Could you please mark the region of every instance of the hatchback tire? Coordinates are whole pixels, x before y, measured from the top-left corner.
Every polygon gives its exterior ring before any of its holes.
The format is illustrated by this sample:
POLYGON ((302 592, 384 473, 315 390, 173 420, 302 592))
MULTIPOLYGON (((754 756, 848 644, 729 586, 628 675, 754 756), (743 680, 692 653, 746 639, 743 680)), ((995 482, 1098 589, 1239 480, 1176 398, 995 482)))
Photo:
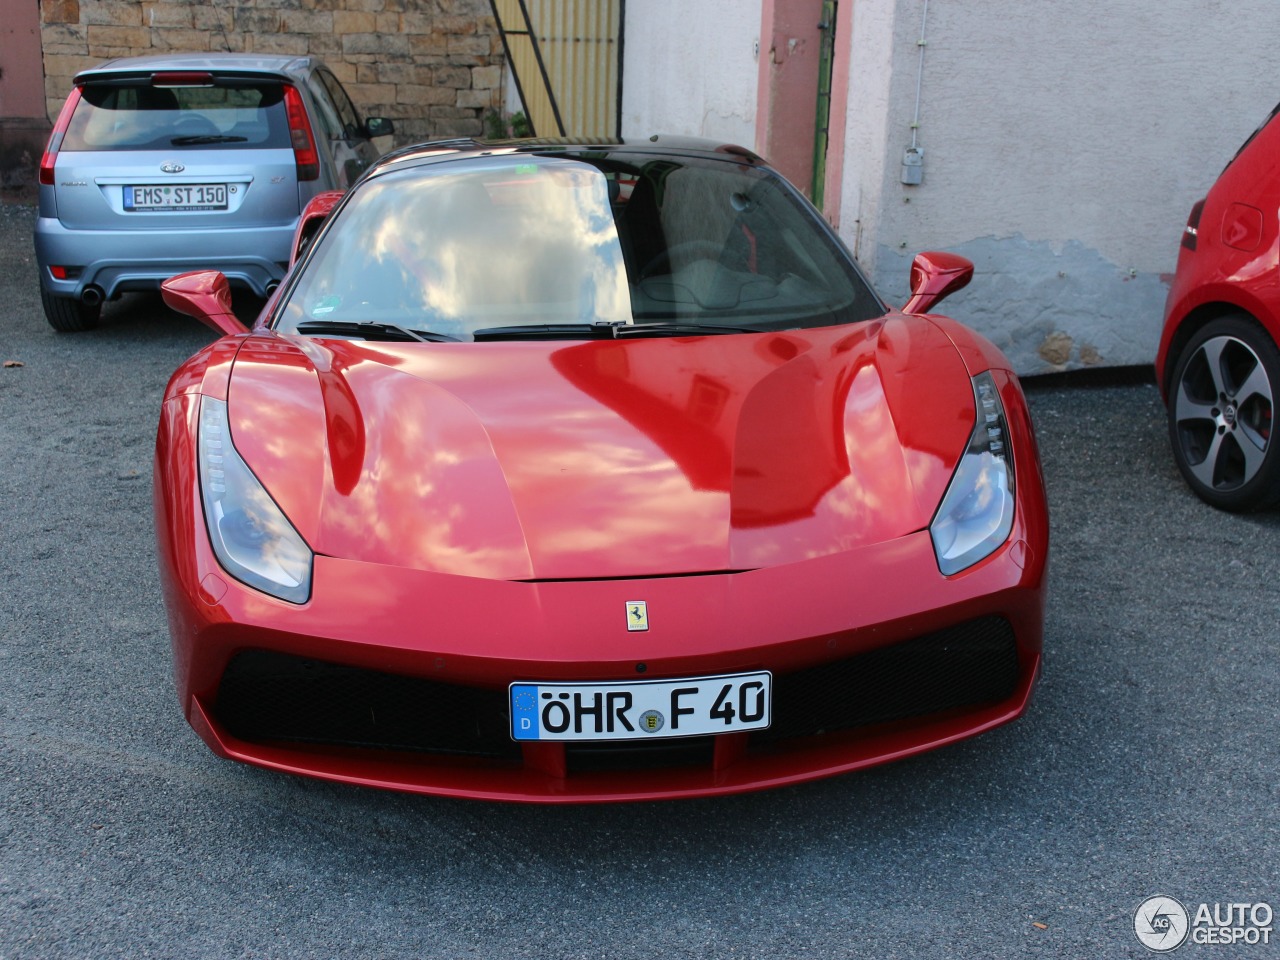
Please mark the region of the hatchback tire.
POLYGON ((41 287, 41 299, 46 319, 52 328, 60 332, 80 332, 92 329, 97 326, 101 313, 101 303, 90 306, 76 299, 51 294, 41 287))
POLYGON ((1168 408, 1170 438, 1176 462, 1188 484, 1201 499, 1220 509, 1236 512, 1259 510, 1280 502, 1280 443, 1273 434, 1275 401, 1280 391, 1280 350, 1265 330, 1252 317, 1235 313, 1210 322, 1195 334, 1179 355, 1172 380, 1168 408))

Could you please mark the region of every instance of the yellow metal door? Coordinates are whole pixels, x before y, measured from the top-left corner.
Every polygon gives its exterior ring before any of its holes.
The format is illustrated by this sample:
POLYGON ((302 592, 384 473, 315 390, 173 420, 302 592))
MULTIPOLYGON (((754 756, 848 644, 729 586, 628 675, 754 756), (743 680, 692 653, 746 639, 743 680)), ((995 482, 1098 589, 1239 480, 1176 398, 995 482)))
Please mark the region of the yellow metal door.
POLYGON ((491 0, 515 82, 533 135, 543 137, 615 137, 619 135, 623 9, 625 0, 491 0))

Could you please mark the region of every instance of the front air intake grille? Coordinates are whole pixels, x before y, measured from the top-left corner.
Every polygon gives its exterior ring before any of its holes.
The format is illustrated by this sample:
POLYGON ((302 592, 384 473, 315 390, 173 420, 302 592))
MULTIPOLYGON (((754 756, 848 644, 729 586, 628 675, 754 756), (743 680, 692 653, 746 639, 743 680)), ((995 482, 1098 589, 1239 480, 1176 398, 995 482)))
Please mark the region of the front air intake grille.
POLYGON ((506 691, 472 688, 367 670, 266 651, 246 651, 234 657, 222 678, 214 712, 220 723, 236 738, 252 742, 293 742, 400 751, 416 751, 518 760, 522 751, 509 735, 506 691))
POLYGON ((714 738, 709 735, 651 741, 619 741, 603 743, 569 743, 565 744, 567 769, 570 774, 599 771, 608 771, 666 769, 677 767, 710 767, 714 756, 714 738))
MULTIPOLYGON (((507 689, 481 689, 380 672, 265 651, 245 651, 234 657, 223 676, 213 713, 232 736, 253 743, 281 742, 466 756, 519 763, 522 747, 510 738, 507 689)), ((778 750, 791 740, 1003 701, 1015 692, 1019 676, 1019 661, 1012 627, 1003 617, 991 616, 831 663, 788 674, 774 674, 773 726, 750 735, 750 746, 778 750)), ((714 738, 695 737, 686 739, 565 745, 568 773, 712 765, 714 738)))
POLYGON ((833 663, 774 677, 773 726, 752 735, 752 744, 770 744, 789 739, 816 735, 999 701, 1013 695, 1018 679, 1018 659, 1013 629, 1003 617, 989 616, 833 663))

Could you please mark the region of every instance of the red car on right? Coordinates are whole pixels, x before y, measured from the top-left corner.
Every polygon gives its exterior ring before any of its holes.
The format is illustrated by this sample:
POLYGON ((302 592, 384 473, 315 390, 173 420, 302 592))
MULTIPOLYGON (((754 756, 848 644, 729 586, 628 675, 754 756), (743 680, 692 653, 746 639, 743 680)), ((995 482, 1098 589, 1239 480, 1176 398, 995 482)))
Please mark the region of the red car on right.
POLYGON ((1280 381, 1280 183, 1280 105, 1239 149, 1204 199, 1193 206, 1183 235, 1175 278, 1166 303, 1164 326, 1156 362, 1157 379, 1167 406, 1171 444, 1179 469, 1194 492, 1213 506, 1230 511, 1252 511, 1280 503, 1280 444, 1273 442, 1274 405, 1280 381))

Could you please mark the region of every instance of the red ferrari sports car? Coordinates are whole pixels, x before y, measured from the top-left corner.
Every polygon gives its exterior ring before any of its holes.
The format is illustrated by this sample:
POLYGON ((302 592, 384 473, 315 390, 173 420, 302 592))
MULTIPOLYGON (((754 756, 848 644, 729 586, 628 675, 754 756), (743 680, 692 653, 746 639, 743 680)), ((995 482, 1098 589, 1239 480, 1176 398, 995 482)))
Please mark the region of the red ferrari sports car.
POLYGON ((1224 510, 1242 511, 1260 509, 1280 503, 1280 448, 1271 443, 1276 392, 1280 389, 1280 223, 1275 214, 1280 205, 1280 124, 1278 107, 1238 151, 1204 199, 1194 205, 1183 234, 1175 278, 1168 295, 1156 371, 1168 410, 1170 438, 1175 459, 1188 485, 1205 501, 1224 510))
POLYGON ((616 801, 732 793, 809 780, 929 750, 1008 722, 1024 712, 1041 660, 1048 520, 1036 445, 1022 391, 1005 358, 986 339, 928 309, 971 278, 972 264, 948 253, 920 254, 912 270, 913 297, 901 312, 885 307, 818 212, 758 157, 738 147, 656 137, 639 143, 438 142, 386 156, 345 197, 324 196, 298 227, 298 261, 250 331, 232 315, 225 277, 190 273, 165 283, 166 301, 224 334, 177 369, 166 391, 156 444, 156 526, 179 698, 189 721, 216 754, 276 770, 411 792, 537 802, 616 801))

